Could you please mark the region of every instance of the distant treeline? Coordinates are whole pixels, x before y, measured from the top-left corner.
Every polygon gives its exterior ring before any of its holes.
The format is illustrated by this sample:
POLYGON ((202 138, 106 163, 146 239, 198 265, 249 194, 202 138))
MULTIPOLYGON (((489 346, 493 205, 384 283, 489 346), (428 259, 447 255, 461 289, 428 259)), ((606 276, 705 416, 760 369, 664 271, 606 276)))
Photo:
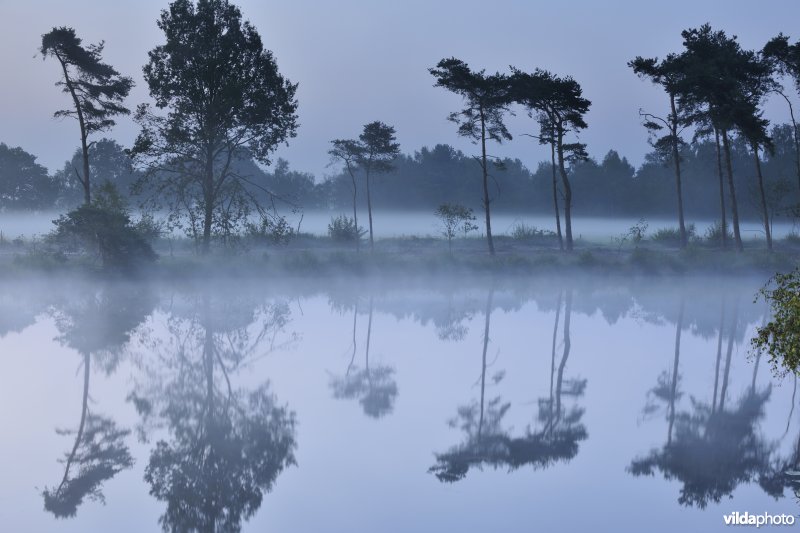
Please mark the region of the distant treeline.
MULTIPOLYGON (((641 166, 635 168, 616 151, 611 150, 600 161, 592 158, 574 164, 570 170, 574 193, 574 205, 582 215, 605 216, 673 216, 676 210, 674 172, 668 161, 654 151, 647 154, 641 166)), ((482 206, 480 182, 481 170, 474 158, 446 144, 439 144, 431 148, 424 147, 412 154, 402 154, 395 161, 395 170, 377 177, 372 193, 373 205, 382 209, 429 211, 446 202, 457 203, 478 209, 482 206)), ((51 174, 29 152, 0 143, 0 211, 68 209, 83 203, 83 188, 75 176, 80 172, 81 150, 59 170, 51 174)), ((236 162, 237 172, 260 184, 286 207, 294 206, 307 210, 322 209, 345 213, 352 209, 352 181, 345 171, 320 179, 309 173, 292 170, 284 159, 279 159, 265 170, 249 158, 243 157, 236 162)), ((534 170, 526 168, 518 158, 499 160, 491 172, 492 208, 521 213, 552 214, 552 165, 544 161, 534 170)), ((686 217, 712 219, 719 217, 716 146, 713 141, 700 141, 682 146, 686 217)), ((795 158, 791 125, 778 125, 771 130, 775 150, 773 154, 765 154, 763 166, 770 208, 775 216, 781 216, 789 207, 800 203, 796 186, 792 188, 795 158)), ((133 167, 123 147, 113 140, 103 139, 90 146, 91 178, 97 185, 110 181, 135 206, 145 198, 132 190, 140 175, 133 167)), ((744 140, 736 138, 732 144, 732 160, 737 189, 742 191, 741 208, 743 216, 757 219, 758 211, 752 155, 744 140)), ((259 189, 251 192, 271 201, 266 192, 259 189)), ((359 191, 359 200, 365 202, 366 195, 359 191)))

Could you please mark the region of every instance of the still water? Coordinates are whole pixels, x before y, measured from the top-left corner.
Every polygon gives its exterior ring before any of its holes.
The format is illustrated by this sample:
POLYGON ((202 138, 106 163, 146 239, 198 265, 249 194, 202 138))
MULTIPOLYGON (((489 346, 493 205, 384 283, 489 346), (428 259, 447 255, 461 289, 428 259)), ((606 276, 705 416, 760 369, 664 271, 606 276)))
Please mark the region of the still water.
POLYGON ((749 338, 766 317, 764 304, 752 300, 763 280, 566 278, 545 280, 435 279, 385 282, 264 280, 259 282, 160 284, 109 282, 19 282, 0 284, 0 355, 4 378, 0 393, 0 523, 3 531, 105 532, 178 531, 498 531, 724 531, 723 514, 734 512, 798 514, 792 474, 797 468, 800 419, 794 378, 775 379, 766 361, 748 356, 749 338))

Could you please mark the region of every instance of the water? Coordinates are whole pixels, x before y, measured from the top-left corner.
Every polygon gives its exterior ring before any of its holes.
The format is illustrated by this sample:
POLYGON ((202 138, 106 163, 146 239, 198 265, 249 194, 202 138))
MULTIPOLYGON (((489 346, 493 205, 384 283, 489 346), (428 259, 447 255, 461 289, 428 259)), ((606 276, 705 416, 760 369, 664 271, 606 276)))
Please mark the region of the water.
MULTIPOLYGON (((412 236, 424 237, 429 236, 441 238, 441 224, 432 212, 376 211, 374 215, 374 230, 377 238, 412 236)), ((573 232, 576 237, 599 243, 609 243, 610 239, 626 234, 640 219, 633 217, 589 217, 575 216, 573 220, 573 232)), ((5 239, 10 240, 22 235, 26 237, 45 235, 53 229, 52 221, 58 218, 60 213, 0 213, 0 229, 5 239)), ((518 224, 523 224, 541 229, 555 231, 554 217, 546 215, 517 214, 500 212, 492 216, 493 233, 497 235, 510 235, 518 224)), ((320 236, 326 236, 331 217, 340 214, 351 216, 352 212, 333 213, 325 211, 308 211, 301 215, 285 213, 288 223, 295 229, 299 226, 301 231, 320 236)), ((763 227, 759 221, 745 219, 740 225, 743 239, 764 239, 763 227)), ((648 236, 663 228, 678 228, 675 219, 650 217, 645 219, 648 225, 648 236)), ((779 219, 774 223, 773 234, 776 238, 781 238, 795 231, 793 223, 779 219)), ((686 223, 695 223, 697 235, 702 237, 713 224, 714 220, 696 220, 689 218, 686 223)), ((367 226, 367 219, 365 211, 358 216, 360 225, 367 226)), ((480 230, 475 235, 483 232, 483 221, 481 213, 476 213, 480 230)))
POLYGON ((235 530, 240 524, 244 531, 618 531, 723 531, 723 513, 797 513, 797 500, 783 471, 793 467, 800 430, 793 379, 774 379, 766 361, 748 358, 748 342, 766 309, 752 298, 763 279, 624 279, 589 277, 538 280, 422 279, 385 282, 350 280, 233 282, 214 285, 35 281, 0 284, 0 352, 4 371, 0 417, 0 521, 5 531, 153 531, 162 524, 177 530, 235 530))

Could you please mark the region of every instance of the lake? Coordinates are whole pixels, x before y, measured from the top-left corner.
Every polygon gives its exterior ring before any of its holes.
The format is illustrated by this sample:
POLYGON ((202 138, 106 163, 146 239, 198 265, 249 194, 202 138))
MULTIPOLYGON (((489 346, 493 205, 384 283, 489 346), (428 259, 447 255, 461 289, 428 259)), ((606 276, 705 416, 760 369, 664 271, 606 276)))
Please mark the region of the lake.
POLYGON ((763 279, 552 277, 537 279, 458 278, 374 280, 337 279, 162 283, 38 280, 0 282, 0 347, 5 379, 0 391, 0 417, 5 437, 0 443, 0 521, 5 531, 212 531, 473 531, 628 532, 723 531, 727 513, 797 514, 800 419, 794 378, 774 378, 767 360, 749 355, 749 339, 767 317, 764 302, 752 303, 763 279))

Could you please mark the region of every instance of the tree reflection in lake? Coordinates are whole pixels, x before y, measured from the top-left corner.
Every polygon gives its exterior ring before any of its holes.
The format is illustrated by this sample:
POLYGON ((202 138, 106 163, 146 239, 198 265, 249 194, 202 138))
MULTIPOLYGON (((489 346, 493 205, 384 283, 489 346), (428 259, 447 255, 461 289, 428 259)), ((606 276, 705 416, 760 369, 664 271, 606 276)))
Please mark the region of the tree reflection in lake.
MULTIPOLYGON (((584 410, 575 406, 564 408, 564 396, 577 398, 583 395, 586 387, 586 380, 565 380, 564 373, 571 349, 570 327, 572 312, 573 290, 569 289, 566 296, 562 355, 557 371, 555 367, 556 339, 561 308, 561 293, 557 305, 550 368, 551 379, 550 396, 539 401, 538 421, 544 425, 541 429, 533 430, 528 426, 524 435, 515 438, 502 428, 501 422, 510 407, 510 403, 504 403, 499 396, 485 402, 487 355, 494 292, 493 288, 487 297, 483 341, 480 402, 458 408, 458 418, 450 424, 459 427, 466 435, 465 441, 447 452, 436 455, 437 463, 428 470, 442 482, 454 482, 463 479, 471 467, 491 466, 495 468, 504 467, 512 470, 527 466, 535 468, 546 468, 558 461, 569 461, 577 455, 579 442, 587 438, 586 428, 581 422, 584 410)), ((497 373, 493 381, 496 385, 502 378, 503 373, 497 373)))
POLYGON ((356 332, 358 309, 358 301, 354 302, 353 323, 352 357, 344 376, 332 378, 330 384, 335 399, 358 399, 366 415, 373 418, 380 418, 392 412, 398 392, 398 388, 394 378, 394 369, 385 365, 374 365, 370 368, 370 352, 374 302, 371 295, 369 301, 368 321, 365 351, 365 365, 362 370, 354 364, 356 352, 356 332))
POLYGON ((264 493, 270 491, 282 470, 294 462, 296 416, 286 406, 282 406, 270 391, 268 381, 250 389, 235 387, 235 372, 273 348, 289 319, 289 307, 284 304, 259 305, 247 298, 222 291, 217 294, 204 293, 199 298, 187 300, 185 307, 172 307, 167 323, 170 336, 169 342, 152 344, 158 358, 148 386, 130 395, 145 421, 144 429, 166 425, 167 436, 159 438, 150 455, 144 474, 152 495, 168 504, 160 522, 166 531, 240 531, 242 521, 250 518, 261 505, 264 493))
POLYGON ((737 303, 733 304, 733 314, 728 333, 727 355, 718 402, 715 394, 710 405, 693 399, 689 410, 676 413, 674 405, 677 398, 677 365, 679 354, 683 309, 678 316, 674 368, 670 392, 667 398, 670 404, 668 420, 669 426, 667 441, 663 447, 652 451, 645 457, 633 460, 627 470, 635 476, 653 476, 657 470, 668 480, 675 479, 682 483, 678 502, 683 505, 704 508, 711 502, 719 502, 723 497, 731 494, 738 485, 758 480, 768 467, 769 459, 773 449, 760 435, 758 425, 764 414, 764 407, 771 395, 771 387, 759 392, 755 387, 755 379, 733 409, 725 407, 729 383, 732 351, 737 334, 738 320, 737 303))
POLYGON ((146 318, 154 306, 154 299, 149 291, 118 284, 98 288, 92 287, 84 288, 83 295, 69 294, 54 305, 53 312, 60 335, 56 340, 81 354, 83 370, 83 386, 80 421, 76 430, 57 430, 58 434, 74 436, 74 442, 69 452, 65 453, 63 475, 57 486, 43 489, 44 508, 58 517, 71 517, 76 515, 78 508, 86 498, 104 501, 102 485, 121 471, 132 466, 133 460, 125 441, 131 430, 118 428, 113 418, 92 412, 89 407, 92 362, 109 374, 117 367, 132 333, 146 318))

